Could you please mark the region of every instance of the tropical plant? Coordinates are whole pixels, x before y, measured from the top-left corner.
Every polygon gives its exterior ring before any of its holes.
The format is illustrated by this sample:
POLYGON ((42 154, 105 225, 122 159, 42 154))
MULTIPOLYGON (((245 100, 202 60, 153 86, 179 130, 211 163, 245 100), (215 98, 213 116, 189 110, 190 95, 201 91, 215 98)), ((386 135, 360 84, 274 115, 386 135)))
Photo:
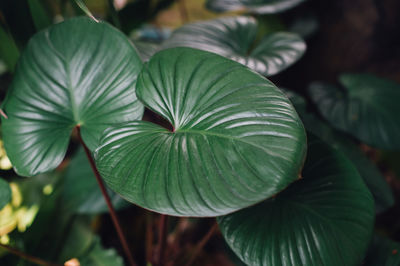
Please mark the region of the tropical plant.
MULTIPOLYGON (((382 213, 394 205, 394 196, 379 169, 359 147, 366 144, 376 148, 394 150, 399 148, 400 121, 395 100, 400 92, 400 84, 369 74, 342 74, 338 86, 314 81, 309 88, 309 95, 315 105, 308 104, 307 99, 293 91, 279 88, 266 77, 276 76, 301 59, 306 50, 306 43, 298 33, 289 32, 289 28, 270 22, 278 17, 263 19, 262 14, 280 13, 296 6, 304 1, 217 0, 204 3, 210 10, 246 12, 183 25, 162 42, 157 32, 157 44, 148 40, 153 38, 129 39, 125 31, 137 23, 134 18, 129 24, 120 19, 125 11, 117 9, 113 0, 105 3, 103 16, 93 15, 91 2, 76 1, 56 3, 66 19, 54 24, 47 5, 37 1, 29 1, 25 4, 37 31, 26 44, 13 37, 14 32, 4 24, 0 31, 0 57, 13 77, 1 106, 1 130, 5 150, 14 170, 5 170, 6 177, 0 180, 0 246, 8 252, 0 256, 5 263, 23 263, 18 257, 31 263, 46 265, 123 265, 122 253, 127 265, 188 265, 196 263, 205 244, 219 230, 231 252, 247 265, 360 265, 364 263, 395 265, 400 259, 384 257, 399 244, 378 236, 372 241, 376 213, 382 213), (199 242, 187 250, 178 244, 187 241, 182 234, 189 225, 194 227, 211 216, 209 230, 199 242), (114 227, 120 243, 111 245, 124 253, 105 248, 104 235, 94 233, 100 222, 114 227), (384 243, 377 258, 371 255, 378 243, 384 243), (121 214, 135 220, 135 226, 127 226, 129 219, 121 219, 121 214)), ((155 1, 149 12, 149 18, 170 5, 172 1, 155 1)), ((188 20, 188 2, 181 0, 172 4, 188 20)), ((125 7, 138 6, 144 1, 133 1, 125 7)))

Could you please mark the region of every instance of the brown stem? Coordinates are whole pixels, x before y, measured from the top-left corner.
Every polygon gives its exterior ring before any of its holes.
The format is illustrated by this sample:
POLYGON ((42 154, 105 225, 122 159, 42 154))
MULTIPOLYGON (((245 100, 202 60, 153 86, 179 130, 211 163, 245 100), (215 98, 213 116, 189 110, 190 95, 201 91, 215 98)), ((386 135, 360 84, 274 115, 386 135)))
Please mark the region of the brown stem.
POLYGON ((9 252, 28 261, 29 261, 38 265, 49 266, 61 266, 61 265, 46 261, 41 259, 27 254, 21 251, 4 244, 0 244, 0 248, 1 247, 5 249, 9 252))
POLYGON ((184 23, 188 22, 189 18, 189 16, 186 6, 185 2, 184 1, 186 0, 177 0, 178 2, 180 14, 183 24, 184 23))
POLYGON ((165 251, 167 236, 167 230, 168 217, 167 215, 163 215, 161 214, 160 216, 158 240, 158 248, 155 260, 155 265, 157 266, 161 266, 165 264, 165 251))
POLYGON ((214 224, 211 228, 207 233, 196 246, 186 266, 190 266, 195 260, 198 255, 205 245, 210 239, 218 228, 217 223, 214 223, 214 224))
POLYGON ((120 241, 123 249, 128 261, 131 266, 137 266, 133 258, 126 240, 121 228, 117 215, 112 205, 111 201, 99 172, 98 171, 95 164, 90 151, 84 142, 81 136, 80 130, 80 126, 78 125, 76 126, 78 138, 85 151, 85 152, 95 176, 108 207, 111 218, 118 235, 120 241))
POLYGON ((153 241, 153 222, 152 215, 151 213, 147 213, 146 216, 146 240, 145 238, 146 244, 146 261, 147 263, 151 263, 152 261, 153 241))

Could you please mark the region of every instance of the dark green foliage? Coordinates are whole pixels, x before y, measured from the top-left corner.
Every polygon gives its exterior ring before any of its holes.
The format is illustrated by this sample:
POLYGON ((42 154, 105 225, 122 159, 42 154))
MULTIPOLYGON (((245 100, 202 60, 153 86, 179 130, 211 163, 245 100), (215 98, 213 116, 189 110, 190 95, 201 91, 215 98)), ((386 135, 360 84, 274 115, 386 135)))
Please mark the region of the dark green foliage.
POLYGON ((220 218, 218 220, 221 231, 229 245, 240 258, 248 265, 340 265, 358 265, 363 258, 370 239, 374 220, 374 209, 373 198, 356 170, 346 158, 314 137, 310 137, 307 158, 303 172, 303 178, 297 181, 275 197, 260 204, 220 218))

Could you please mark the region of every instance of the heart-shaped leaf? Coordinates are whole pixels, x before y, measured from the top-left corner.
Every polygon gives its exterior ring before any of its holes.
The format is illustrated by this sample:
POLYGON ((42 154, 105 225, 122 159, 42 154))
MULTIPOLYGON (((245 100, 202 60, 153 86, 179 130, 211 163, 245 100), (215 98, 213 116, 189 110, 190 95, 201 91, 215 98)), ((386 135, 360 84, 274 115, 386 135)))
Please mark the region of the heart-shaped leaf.
MULTIPOLYGON (((97 182, 83 149, 79 149, 71 161, 64 178, 64 187, 62 196, 65 205, 65 209, 74 213, 89 214, 95 214, 107 212, 108 210, 106 203, 97 182)), ((114 209, 118 210, 131 205, 115 193, 108 189, 108 193, 111 199, 114 209)))
POLYGON ((76 125, 80 125, 83 140, 90 149, 95 150, 100 135, 108 126, 119 122, 140 119, 144 107, 136 100, 135 89, 136 79, 142 64, 136 50, 125 36, 107 23, 98 23, 88 18, 74 18, 53 26, 37 34, 31 39, 18 64, 14 79, 8 93, 4 107, 9 119, 2 118, 3 137, 7 153, 16 170, 20 175, 29 176, 48 171, 57 167, 64 157, 72 130, 76 125))
POLYGON ((377 213, 381 213, 394 205, 394 197, 391 188, 382 175, 374 163, 370 161, 368 157, 361 151, 360 147, 345 135, 329 126, 330 125, 321 120, 314 114, 306 111, 306 103, 304 98, 291 91, 285 91, 287 95, 292 102, 299 114, 307 131, 312 133, 339 150, 354 164, 373 196, 375 201, 375 209, 377 213))
POLYGON ((297 178, 302 165, 306 147, 306 141, 304 129, 294 109, 285 95, 270 82, 261 76, 237 63, 212 53, 188 48, 175 48, 162 51, 156 54, 143 69, 138 79, 137 88, 138 98, 149 108, 169 121, 173 127, 172 132, 158 125, 140 121, 113 127, 107 131, 95 153, 96 164, 102 176, 110 187, 126 199, 145 208, 170 215, 185 216, 213 216, 225 214, 254 204, 277 193, 297 178))
POLYGON ((310 86, 309 91, 312 98, 323 117, 329 121, 333 127, 343 131, 374 147, 385 149, 400 149, 400 116, 398 115, 400 111, 400 106, 397 101, 400 97, 400 85, 392 81, 365 74, 349 74, 340 76, 340 81, 344 88, 344 91, 334 86, 319 83, 315 83, 310 86))
POLYGON ((304 53, 306 48, 304 41, 296 34, 285 32, 279 32, 268 34, 255 46, 255 42, 258 28, 257 22, 253 17, 238 16, 236 17, 227 17, 201 22, 194 23, 185 25, 175 31, 170 38, 163 43, 163 48, 182 47, 190 47, 215 53, 236 61, 243 64, 265 76, 270 76, 278 73, 287 68, 299 60, 304 53))
POLYGON ((273 14, 285 11, 296 6, 306 0, 207 0, 206 7, 211 10, 218 12, 233 11, 243 10, 250 13, 261 14, 273 14))
POLYGON ((369 248, 365 261, 364 266, 396 266, 400 265, 400 244, 389 239, 381 236, 375 235, 373 240, 369 248))
POLYGON ((8 183, 4 179, 0 178, 0 210, 7 204, 10 202, 11 198, 11 189, 8 183))
POLYGON ((374 219, 374 203, 371 195, 355 169, 348 160, 339 153, 320 141, 310 137, 307 159, 303 172, 304 178, 296 182, 275 197, 257 205, 223 217, 219 217, 218 221, 221 231, 227 242, 236 254, 248 265, 333 265, 360 265, 368 246, 372 231, 374 219))

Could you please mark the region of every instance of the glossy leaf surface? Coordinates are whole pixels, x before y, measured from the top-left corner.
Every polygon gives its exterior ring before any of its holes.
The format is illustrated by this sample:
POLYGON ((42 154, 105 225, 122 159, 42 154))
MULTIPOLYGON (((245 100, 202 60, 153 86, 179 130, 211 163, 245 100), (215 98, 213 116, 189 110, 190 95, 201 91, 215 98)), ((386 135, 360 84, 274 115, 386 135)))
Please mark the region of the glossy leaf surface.
POLYGON ((3 107, 9 119, 2 118, 3 137, 7 153, 16 170, 20 175, 29 176, 54 169, 64 157, 72 130, 76 125, 80 125, 83 139, 88 147, 92 150, 96 148, 101 133, 109 126, 115 123, 141 118, 143 107, 136 99, 135 86, 137 76, 142 64, 135 49, 124 35, 106 23, 97 23, 88 18, 74 18, 53 26, 35 35, 30 41, 19 62, 14 78, 3 107))
POLYGON ((350 160, 356 168, 374 197, 375 205, 375 209, 377 213, 383 212, 394 205, 394 196, 391 188, 375 164, 363 153, 358 145, 344 134, 334 129, 315 115, 306 110, 306 103, 304 98, 290 91, 286 91, 286 93, 300 115, 306 129, 310 132, 317 136, 330 145, 339 150, 350 160))
MULTIPOLYGON (((87 214, 95 214, 107 212, 108 210, 106 203, 97 182, 84 151, 83 149, 79 149, 71 161, 64 178, 64 184, 63 195, 62 195, 66 210, 76 213, 87 214)), ((130 204, 115 193, 108 189, 108 193, 111 199, 113 207, 117 210, 121 209, 130 205, 130 204)))
POLYGON ((170 215, 185 216, 213 216, 225 214, 256 203, 277 193, 297 178, 302 165, 306 147, 306 140, 303 126, 286 96, 269 81, 239 64, 212 53, 188 48, 176 48, 162 51, 156 54, 143 69, 138 79, 137 90, 138 98, 149 108, 169 121, 174 128, 173 132, 152 123, 139 121, 118 126, 107 130, 101 141, 101 146, 95 152, 96 163, 101 174, 110 187, 126 199, 145 208, 170 215))
POLYGON ((310 95, 317 106, 320 112, 324 117, 334 127, 356 137, 361 141, 367 144, 378 148, 387 149, 400 149, 400 116, 398 115, 400 111, 400 106, 397 101, 400 97, 400 85, 392 81, 365 74, 348 74, 340 76, 340 81, 344 88, 344 91, 334 86, 318 83, 313 84, 309 89, 310 95))
POLYGON ((274 198, 257 205, 217 219, 222 233, 229 245, 240 258, 248 265, 333 265, 360 265, 366 251, 372 232, 374 217, 374 208, 372 196, 359 176, 356 170, 346 158, 316 138, 310 138, 307 159, 303 173, 304 178, 294 183, 274 198))
POLYGON ((257 22, 253 17, 238 16, 236 17, 228 17, 185 25, 175 31, 170 38, 163 43, 163 48, 182 47, 190 47, 215 53, 223 56, 243 64, 261 74, 265 76, 270 76, 280 72, 299 60, 306 50, 306 46, 303 40, 296 34, 285 32, 268 33, 254 48, 258 27, 257 22))
POLYGON ((4 179, 0 178, 0 210, 7 204, 10 202, 12 193, 11 194, 11 189, 8 183, 4 179))
POLYGON ((396 266, 400 265, 400 244, 389 239, 381 236, 375 235, 373 240, 369 248, 367 255, 365 259, 365 263, 362 265, 369 266, 396 266))
POLYGON ((206 5, 209 9, 217 12, 234 11, 243 10, 251 13, 260 14, 273 14, 285 11, 296 6, 306 0, 207 0, 206 5))

